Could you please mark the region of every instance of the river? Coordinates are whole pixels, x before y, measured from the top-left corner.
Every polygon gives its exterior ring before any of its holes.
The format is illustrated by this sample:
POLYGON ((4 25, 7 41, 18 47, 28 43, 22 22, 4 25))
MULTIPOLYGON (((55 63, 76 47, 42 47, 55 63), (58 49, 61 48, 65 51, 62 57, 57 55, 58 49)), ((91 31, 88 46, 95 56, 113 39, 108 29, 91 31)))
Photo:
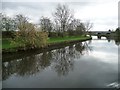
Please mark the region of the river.
POLYGON ((44 51, 41 52, 36 54, 32 54, 27 56, 24 56, 24 54, 18 58, 10 58, 2 63, 3 77, 3 88, 118 88, 118 60, 118 51, 119 43, 114 40, 107 40, 107 39, 103 37, 100 39, 95 38, 97 37, 93 37, 93 40, 86 41, 77 43, 60 48, 52 50, 44 51))

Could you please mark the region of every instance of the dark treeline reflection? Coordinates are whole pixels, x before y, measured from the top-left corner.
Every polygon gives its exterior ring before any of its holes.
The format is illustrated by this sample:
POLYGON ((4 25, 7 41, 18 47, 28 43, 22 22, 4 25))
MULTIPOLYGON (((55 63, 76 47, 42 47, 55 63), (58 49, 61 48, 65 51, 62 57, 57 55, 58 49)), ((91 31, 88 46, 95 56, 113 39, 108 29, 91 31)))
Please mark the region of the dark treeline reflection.
POLYGON ((108 41, 109 42, 112 40, 114 40, 116 45, 119 46, 120 46, 120 36, 116 36, 118 37, 106 37, 106 38, 108 41))
POLYGON ((42 72, 43 70, 49 66, 50 66, 52 70, 56 71, 59 76, 67 75, 69 72, 69 71, 74 69, 74 62, 75 58, 79 58, 86 53, 91 50, 88 46, 87 44, 91 42, 82 42, 80 43, 79 43, 72 45, 62 48, 49 51, 40 53, 40 54, 28 56, 20 59, 5 62, 4 61, 2 65, 3 73, 3 80, 5 80, 10 77, 9 76, 13 75, 24 76, 30 76, 35 74, 38 73, 42 72))
POLYGON ((120 44, 120 37, 116 37, 115 39, 115 43, 118 47, 120 44))
POLYGON ((109 41, 114 40, 116 45, 119 46, 120 46, 120 37, 116 37, 112 38, 107 38, 108 42, 111 42, 109 41))

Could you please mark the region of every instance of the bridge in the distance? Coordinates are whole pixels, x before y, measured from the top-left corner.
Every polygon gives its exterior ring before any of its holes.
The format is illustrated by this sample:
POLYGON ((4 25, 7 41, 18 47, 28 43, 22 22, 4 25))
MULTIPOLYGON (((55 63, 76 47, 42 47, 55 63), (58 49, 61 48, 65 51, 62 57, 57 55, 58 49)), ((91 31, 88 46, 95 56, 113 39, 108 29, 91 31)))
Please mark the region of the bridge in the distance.
POLYGON ((98 36, 98 38, 105 37, 109 37, 112 32, 113 31, 88 31, 88 35, 93 36, 98 36))

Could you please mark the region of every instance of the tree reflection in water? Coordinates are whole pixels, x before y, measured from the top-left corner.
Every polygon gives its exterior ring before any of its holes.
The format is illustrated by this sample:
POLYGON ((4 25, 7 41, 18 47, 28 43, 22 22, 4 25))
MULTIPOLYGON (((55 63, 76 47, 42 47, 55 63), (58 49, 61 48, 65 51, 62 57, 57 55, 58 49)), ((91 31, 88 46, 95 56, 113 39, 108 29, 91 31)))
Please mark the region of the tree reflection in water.
POLYGON ((71 57, 69 53, 69 48, 67 47, 64 48, 56 50, 56 52, 54 54, 54 65, 53 66, 55 70, 58 74, 59 75, 67 75, 70 69, 73 69, 73 63, 74 63, 72 58, 71 57))
POLYGON ((91 50, 89 46, 88 48, 87 42, 83 43, 78 43, 74 45, 70 46, 60 49, 56 50, 55 54, 57 54, 53 56, 57 56, 56 57, 54 61, 55 62, 54 67, 55 71, 57 72, 59 76, 67 75, 70 70, 73 70, 74 66, 74 60, 75 58, 79 58, 86 53, 90 50, 91 50), (85 53, 83 53, 84 51, 85 53))
POLYGON ((115 39, 115 43, 118 47, 120 44, 120 37, 116 37, 115 39))
POLYGON ((91 50, 89 46, 88 48, 87 42, 83 43, 81 43, 83 42, 72 45, 62 48, 49 51, 45 51, 42 53, 35 55, 33 55, 19 59, 10 61, 8 62, 3 62, 2 66, 3 68, 3 76, 3 80, 5 80, 10 77, 8 76, 14 75, 25 76, 29 77, 27 76, 36 75, 34 74, 39 73, 49 66, 51 66, 51 68, 57 72, 59 76, 67 75, 71 69, 72 71, 74 67, 74 59, 76 58, 80 58, 82 54, 83 56, 85 53, 83 52, 87 52, 86 53, 90 50, 91 50))

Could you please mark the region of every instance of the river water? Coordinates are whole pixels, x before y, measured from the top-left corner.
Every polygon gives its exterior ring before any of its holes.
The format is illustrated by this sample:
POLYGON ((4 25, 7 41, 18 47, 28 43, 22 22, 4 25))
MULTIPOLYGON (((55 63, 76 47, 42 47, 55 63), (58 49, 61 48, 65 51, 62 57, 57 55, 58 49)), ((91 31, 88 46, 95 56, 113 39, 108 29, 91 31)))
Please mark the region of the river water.
POLYGON ((93 40, 82 42, 77 43, 53 50, 43 51, 41 53, 33 54, 26 56, 22 55, 21 57, 17 58, 9 58, 10 60, 5 61, 3 60, 2 68, 3 72, 3 88, 118 88, 118 49, 119 43, 114 41, 115 40, 107 40, 107 39, 103 37, 100 39, 95 38, 97 37, 93 37, 93 40))

